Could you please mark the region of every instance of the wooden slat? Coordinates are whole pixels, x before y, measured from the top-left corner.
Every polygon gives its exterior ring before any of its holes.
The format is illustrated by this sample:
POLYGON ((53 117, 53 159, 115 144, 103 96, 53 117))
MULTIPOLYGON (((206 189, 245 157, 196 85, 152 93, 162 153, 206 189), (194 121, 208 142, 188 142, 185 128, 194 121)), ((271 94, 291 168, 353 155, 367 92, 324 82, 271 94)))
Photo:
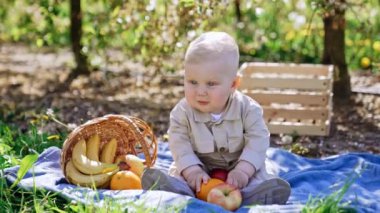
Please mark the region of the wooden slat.
POLYGON ((272 78, 268 77, 252 78, 247 78, 243 76, 241 83, 240 88, 248 89, 265 88, 271 88, 290 89, 290 88, 294 89, 317 90, 325 90, 329 89, 330 85, 330 79, 310 79, 288 78, 272 78))
POLYGON ((297 64, 275 63, 268 63, 256 62, 252 62, 250 63, 244 63, 241 68, 241 72, 242 71, 244 75, 249 75, 253 73, 279 73, 283 74, 286 73, 290 74, 311 75, 324 76, 328 76, 329 74, 332 70, 332 66, 330 65, 326 65, 304 64, 297 64))
POLYGON ((264 93, 256 93, 246 92, 245 94, 251 97, 256 100, 259 104, 264 105, 269 105, 273 103, 283 104, 296 103, 303 105, 308 105, 308 106, 312 105, 317 106, 326 106, 328 102, 329 98, 329 94, 316 94, 312 95, 308 94, 296 94, 264 93))
POLYGON ((310 125, 299 123, 283 123, 279 122, 277 123, 267 123, 267 125, 271 134, 282 134, 280 133, 287 134, 292 134, 296 132, 297 134, 302 135, 324 136, 329 134, 329 125, 324 124, 316 125, 310 125))
POLYGON ((242 64, 241 71, 243 75, 239 89, 246 94, 250 96, 263 106, 264 116, 269 129, 272 134, 291 134, 295 132, 300 135, 312 135, 325 136, 329 134, 331 114, 332 114, 332 95, 333 73, 333 66, 323 65, 301 64, 267 63, 261 63, 255 62, 242 64))
POLYGON ((304 119, 325 120, 328 118, 329 110, 328 108, 295 108, 289 109, 283 108, 279 108, 267 106, 263 106, 264 113, 264 117, 266 120, 271 119, 282 118, 286 120, 293 119, 299 119, 303 120, 304 119))

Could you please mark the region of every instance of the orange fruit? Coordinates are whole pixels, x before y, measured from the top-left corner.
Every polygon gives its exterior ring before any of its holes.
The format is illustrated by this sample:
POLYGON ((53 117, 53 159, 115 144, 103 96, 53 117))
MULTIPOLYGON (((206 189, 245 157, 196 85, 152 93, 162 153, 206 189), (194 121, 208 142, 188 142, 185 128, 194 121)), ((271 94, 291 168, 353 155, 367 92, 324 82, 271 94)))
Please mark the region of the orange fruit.
POLYGON ((125 170, 124 171, 120 171, 113 175, 110 182, 110 189, 115 190, 134 189, 142 189, 141 181, 140 177, 131 171, 125 170))
POLYGON ((224 183, 224 181, 215 178, 210 178, 206 184, 203 183, 201 186, 200 191, 196 193, 196 197, 199 199, 206 201, 207 201, 207 198, 208 194, 211 190, 212 189, 218 185, 224 183))

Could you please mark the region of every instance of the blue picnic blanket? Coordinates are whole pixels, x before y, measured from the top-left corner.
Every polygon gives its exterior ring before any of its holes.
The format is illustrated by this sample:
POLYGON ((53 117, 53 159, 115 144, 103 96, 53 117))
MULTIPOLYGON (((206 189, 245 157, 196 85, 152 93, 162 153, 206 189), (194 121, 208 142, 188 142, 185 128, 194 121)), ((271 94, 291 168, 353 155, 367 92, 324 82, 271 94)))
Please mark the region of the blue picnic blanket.
MULTIPOLYGON (((308 201, 310 196, 322 198, 340 189, 350 178, 354 177, 353 182, 343 198, 342 203, 349 202, 349 206, 360 212, 380 212, 380 155, 360 153, 349 153, 321 159, 314 159, 302 157, 279 148, 270 148, 267 153, 268 162, 272 164, 272 172, 287 180, 293 189, 287 205, 243 206, 236 212, 299 212, 308 201)), ((67 199, 87 204, 92 203, 99 206, 106 205, 111 199, 119 201, 121 206, 132 208, 141 205, 147 205, 147 210, 152 209, 168 211, 182 209, 181 212, 216 212, 223 213, 227 211, 220 207, 191 197, 163 191, 123 190, 118 191, 108 190, 100 190, 96 191, 88 188, 79 187, 66 183, 59 164, 61 150, 55 146, 45 150, 17 186, 30 191, 34 187, 55 192, 67 199)), ((154 167, 167 171, 172 161, 170 152, 166 143, 159 143, 158 157, 154 167)), ((12 184, 16 179, 16 175, 19 167, 15 166, 5 170, 5 178, 12 184)))

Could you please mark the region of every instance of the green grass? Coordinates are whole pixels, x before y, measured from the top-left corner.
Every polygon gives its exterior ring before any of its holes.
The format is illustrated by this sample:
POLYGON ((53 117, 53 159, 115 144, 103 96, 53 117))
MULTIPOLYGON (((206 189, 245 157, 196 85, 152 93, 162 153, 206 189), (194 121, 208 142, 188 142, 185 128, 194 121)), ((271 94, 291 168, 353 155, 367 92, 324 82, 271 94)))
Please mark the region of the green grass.
MULTIPOLYGON (((48 147, 55 146, 61 147, 62 145, 64 134, 54 136, 44 133, 38 131, 38 126, 33 124, 29 126, 27 131, 23 132, 19 128, 8 125, 0 120, 0 173, 3 174, 5 169, 17 165, 21 166, 17 174, 18 179, 21 179, 37 159, 39 153, 48 147)), ((21 189, 16 186, 17 182, 10 186, 3 177, 0 180, 0 204, 1 212, 60 212, 53 209, 66 209, 61 205, 62 199, 53 193, 35 189, 31 191, 26 191, 21 189)), ((33 122, 38 124, 40 122, 33 122)))
MULTIPOLYGON (((129 201, 112 199, 104 201, 102 207, 96 207, 96 202, 86 205, 79 203, 69 201, 60 196, 56 193, 34 188, 31 190, 24 190, 16 186, 17 182, 10 186, 2 176, 0 182, 0 212, 79 212, 77 213, 97 212, 179 212, 185 207, 186 203, 175 205, 166 206, 160 204, 156 207, 148 206, 143 199, 136 201, 129 201)), ((0 120, 0 174, 4 174, 5 169, 19 164, 20 168, 17 174, 17 178, 21 179, 37 159, 38 155, 47 148, 53 146, 61 147, 66 136, 67 132, 49 134, 49 133, 39 131, 46 123, 48 119, 42 116, 40 120, 36 120, 29 126, 27 131, 22 131, 18 128, 6 124, 0 120)), ((355 179, 348 179, 342 188, 331 194, 323 198, 315 197, 310 197, 308 202, 301 212, 305 213, 334 212, 354 212, 356 211, 348 207, 350 203, 341 204, 341 200, 355 179)))
MULTIPOLYGON (((39 190, 27 191, 17 188, 12 189, 5 186, 1 192, 0 194, 1 200, 0 207, 2 211, 7 212, 60 212, 58 211, 54 211, 54 209, 65 209, 65 207, 60 205, 63 201, 56 194, 39 190)), ((4 186, 4 183, 0 183, 3 185, 4 186)))
POLYGON ((357 175, 356 173, 352 173, 355 174, 351 177, 347 178, 341 188, 329 195, 324 197, 309 197, 308 201, 305 206, 302 210, 302 213, 327 213, 331 212, 338 213, 347 213, 356 212, 356 210, 354 209, 349 207, 350 202, 342 203, 342 201, 343 197, 348 190, 352 184, 356 179, 357 175))

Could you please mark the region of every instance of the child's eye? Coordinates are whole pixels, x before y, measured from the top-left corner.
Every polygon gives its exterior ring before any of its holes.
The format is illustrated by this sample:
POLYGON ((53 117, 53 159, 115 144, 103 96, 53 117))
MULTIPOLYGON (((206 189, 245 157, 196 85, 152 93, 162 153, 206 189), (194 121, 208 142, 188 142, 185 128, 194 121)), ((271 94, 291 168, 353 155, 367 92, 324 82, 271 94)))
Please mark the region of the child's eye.
POLYGON ((198 83, 194 80, 189 80, 189 83, 195 85, 198 83))
POLYGON ((210 86, 216 86, 218 84, 215 82, 208 82, 207 85, 210 86))

